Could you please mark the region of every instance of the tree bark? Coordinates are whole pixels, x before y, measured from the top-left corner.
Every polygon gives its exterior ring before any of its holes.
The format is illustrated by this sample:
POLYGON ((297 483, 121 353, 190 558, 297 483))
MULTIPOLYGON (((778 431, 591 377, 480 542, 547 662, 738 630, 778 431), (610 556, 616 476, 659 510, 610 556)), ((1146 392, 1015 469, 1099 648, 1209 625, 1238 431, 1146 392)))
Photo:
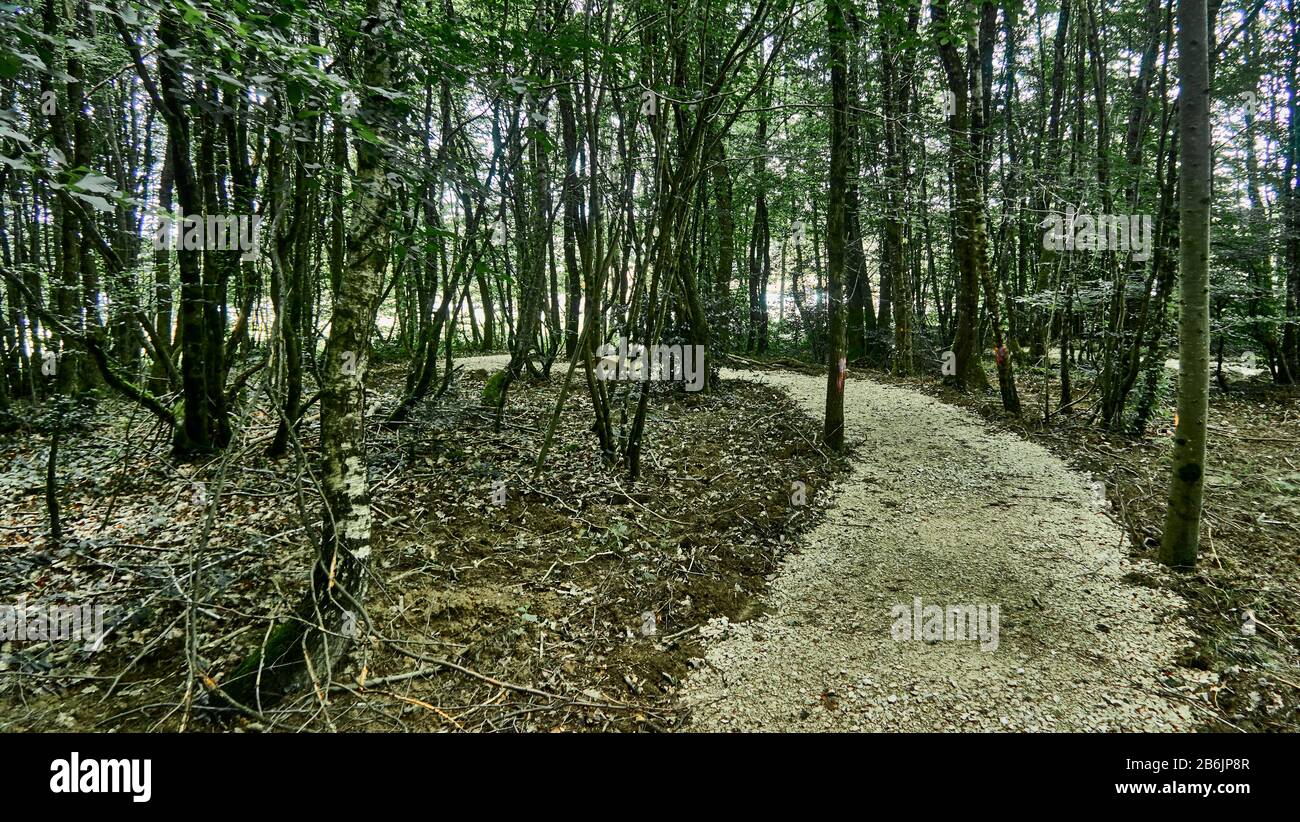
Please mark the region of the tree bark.
POLYGON ((829 302, 828 325, 826 409, 823 434, 826 443, 837 450, 844 445, 844 392, 846 371, 845 324, 843 297, 843 282, 846 252, 846 201, 848 162, 848 107, 846 49, 848 34, 845 18, 844 0, 828 0, 827 7, 832 100, 830 139, 831 162, 830 167, 828 218, 828 296, 829 302))
POLYGON ((382 92, 390 87, 390 49, 383 43, 396 24, 389 0, 367 0, 366 15, 360 27, 359 78, 361 108, 377 138, 355 138, 356 171, 353 182, 356 199, 348 232, 344 270, 334 299, 329 336, 324 349, 320 406, 321 430, 323 523, 310 589, 294 620, 282 624, 224 683, 225 695, 245 705, 260 699, 259 690, 272 698, 310 682, 323 697, 351 642, 366 630, 365 599, 370 579, 372 527, 365 447, 365 381, 371 337, 387 257, 392 195, 380 142, 389 130, 388 116, 392 103, 382 92))
POLYGON ((1180 170, 1180 261, 1179 384, 1172 473, 1160 555, 1162 562, 1177 568, 1193 568, 1197 558, 1205 473, 1209 365, 1208 258, 1210 244, 1211 144, 1207 0, 1179 0, 1178 11, 1180 170))

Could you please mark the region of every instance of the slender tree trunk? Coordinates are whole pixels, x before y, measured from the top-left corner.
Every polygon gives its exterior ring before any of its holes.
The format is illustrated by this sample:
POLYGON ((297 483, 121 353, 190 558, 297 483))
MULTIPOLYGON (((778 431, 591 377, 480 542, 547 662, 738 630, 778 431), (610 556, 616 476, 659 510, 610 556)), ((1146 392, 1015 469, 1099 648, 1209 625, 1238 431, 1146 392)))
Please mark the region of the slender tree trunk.
POLYGON ((896 375, 910 375, 913 370, 912 323, 912 292, 906 257, 908 191, 910 183, 907 148, 907 132, 903 124, 910 111, 912 72, 915 50, 909 43, 915 38, 919 19, 919 6, 907 0, 906 27, 890 22, 900 11, 883 6, 881 12, 891 11, 889 17, 882 20, 882 94, 886 115, 884 127, 887 213, 885 219, 885 239, 883 261, 887 279, 891 284, 889 301, 881 297, 881 316, 887 318, 886 308, 892 301, 894 333, 892 368, 896 375), (901 47, 894 45, 899 39, 906 43, 901 47))
POLYGON ((956 377, 959 385, 968 390, 981 390, 989 385, 979 357, 979 315, 982 266, 980 241, 984 234, 984 206, 977 169, 979 150, 971 125, 972 105, 979 105, 979 94, 972 103, 969 92, 968 65, 970 48, 957 48, 962 39, 949 21, 947 0, 933 0, 931 10, 936 36, 940 38, 939 51, 953 105, 948 119, 956 205, 956 225, 954 242, 959 274, 956 314, 956 330, 953 346, 956 362, 956 377))
MULTIPOLYGON (((354 142, 356 169, 353 183, 356 199, 348 232, 344 270, 333 303, 329 337, 324 350, 320 399, 323 521, 311 588, 295 619, 280 625, 263 648, 251 655, 225 684, 225 694, 246 705, 256 697, 258 685, 273 698, 310 681, 323 696, 352 640, 368 632, 369 620, 363 607, 370 580, 372 527, 365 447, 365 377, 382 276, 387 265, 388 227, 392 212, 392 193, 379 143, 359 137, 354 142)), ((362 112, 370 113, 367 125, 380 137, 390 130, 391 101, 381 92, 390 87, 390 49, 382 42, 397 30, 389 0, 368 0, 357 61, 362 112)))
POLYGON ((846 216, 846 198, 849 150, 847 121, 848 109, 846 46, 848 35, 845 17, 844 0, 828 0, 827 5, 832 102, 830 138, 831 162, 830 166, 828 232, 828 295, 829 303, 827 360, 828 364, 824 438, 831 447, 838 449, 844 445, 844 392, 846 372, 845 323, 842 286, 845 266, 846 216))
POLYGON ((1290 52, 1290 61, 1287 84, 1287 108, 1288 118, 1285 157, 1283 220, 1285 283, 1285 324, 1282 343, 1282 357, 1292 381, 1300 381, 1300 184, 1293 182, 1300 159, 1300 92, 1296 85, 1300 82, 1300 22, 1297 18, 1295 0, 1289 0, 1288 5, 1290 52))
POLYGON ((1180 261, 1179 384, 1172 473, 1160 557, 1165 564, 1181 568, 1194 567, 1197 558, 1205 472, 1209 358, 1208 261, 1210 238, 1211 160, 1210 93, 1208 58, 1207 0, 1179 0, 1178 11, 1180 170, 1180 261))
MULTIPOLYGON (((882 277, 880 291, 880 320, 878 320, 868 272, 861 221, 861 182, 863 160, 862 119, 859 112, 847 110, 846 133, 848 157, 846 169, 845 214, 846 248, 842 287, 846 290, 845 309, 845 323, 847 359, 855 361, 870 353, 877 362, 882 359, 877 330, 887 332, 890 319, 886 277, 882 277)), ((850 35, 846 45, 846 106, 860 106, 861 96, 860 72, 862 31, 861 19, 851 3, 842 7, 850 35)))
MULTIPOLYGON (((994 339, 995 360, 1003 409, 1012 415, 1019 415, 1021 408, 1015 383, 1013 362, 1005 336, 999 301, 998 285, 990 269, 988 249, 987 207, 985 203, 986 177, 984 155, 988 145, 987 114, 989 110, 988 86, 983 80, 986 69, 984 59, 972 59, 974 99, 971 104, 971 138, 972 152, 978 160, 977 168, 981 173, 969 220, 973 228, 973 250, 976 267, 985 297, 984 301, 994 339)), ((981 27, 981 55, 991 55, 993 39, 995 35, 995 8, 990 2, 983 5, 984 23, 981 27)))
POLYGON ((727 167, 724 140, 717 136, 712 176, 717 204, 718 236, 718 261, 713 283, 714 300, 718 307, 719 321, 717 325, 717 335, 720 348, 724 351, 729 350, 731 330, 731 283, 733 275, 735 232, 732 190, 732 181, 727 167))

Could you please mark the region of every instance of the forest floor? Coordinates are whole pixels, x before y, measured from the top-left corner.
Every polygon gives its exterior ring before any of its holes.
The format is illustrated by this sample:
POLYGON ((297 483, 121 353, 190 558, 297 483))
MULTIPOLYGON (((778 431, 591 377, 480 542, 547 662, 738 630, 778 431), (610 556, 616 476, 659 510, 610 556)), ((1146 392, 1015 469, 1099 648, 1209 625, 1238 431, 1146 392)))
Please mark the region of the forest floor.
MULTIPOLYGON (((845 389, 846 434, 854 449, 849 475, 837 484, 831 511, 782 565, 763 617, 739 626, 719 619, 705 629, 714 639, 703 667, 688 680, 686 697, 695 730, 876 731, 998 730, 1027 731, 1177 731, 1197 726, 1189 698, 1212 674, 1182 667, 1175 660, 1194 637, 1180 616, 1181 600, 1167 589, 1140 585, 1134 578, 1159 575, 1159 567, 1124 552, 1124 534, 1082 477, 1040 445, 994 429, 975 414, 908 389, 857 377, 845 389), (998 606, 997 630, 964 639, 893 630, 899 612, 912 624, 914 609, 935 606, 998 606)), ((786 372, 742 375, 784 389, 813 417, 824 413, 825 378, 786 372)))
POLYGON ((664 730, 681 722, 676 690, 703 647, 698 627, 719 616, 741 623, 761 610, 761 595, 788 545, 820 516, 825 485, 843 463, 814 441, 819 425, 778 390, 730 380, 709 396, 653 385, 641 479, 634 485, 602 462, 590 427, 591 406, 578 374, 543 473, 534 479, 532 468, 563 377, 560 363, 549 382, 517 381, 509 393, 500 433, 481 397, 488 371, 504 364, 504 356, 463 359, 448 393, 400 426, 383 426, 381 412, 401 395, 402 367, 378 363, 371 376, 369 442, 376 571, 368 605, 369 635, 330 686, 264 709, 260 720, 203 708, 203 698, 187 699, 186 600, 198 591, 194 654, 199 675, 219 682, 290 612, 306 588, 320 503, 312 478, 320 430, 312 414, 300 432, 305 459, 266 457, 275 419, 257 410, 226 457, 180 466, 166 458, 166 437, 141 414, 111 399, 67 421, 57 469, 65 539, 57 547, 48 540, 44 495, 48 433, 35 426, 0 439, 0 604, 106 603, 108 636, 96 652, 74 642, 0 641, 0 730, 175 730, 180 728, 270 730, 664 730))
MULTIPOLYGON (((600 460, 589 425, 590 404, 577 378, 543 474, 531 470, 563 376, 512 386, 499 433, 480 397, 487 376, 505 357, 464 358, 447 394, 398 427, 380 424, 401 390, 402 368, 378 363, 371 381, 370 461, 377 561, 367 640, 329 686, 265 709, 261 720, 221 713, 185 696, 187 595, 199 594, 193 648, 198 673, 220 681, 296 603, 306 584, 319 505, 311 475, 319 439, 314 414, 301 429, 302 457, 266 457, 274 419, 258 411, 226 457, 181 466, 167 460, 165 436, 143 415, 112 399, 69 418, 57 470, 66 539, 50 545, 43 496, 49 437, 38 425, 0 438, 0 604, 104 603, 110 634, 97 652, 69 642, 0 642, 0 730, 300 729, 385 730, 958 729, 1295 730, 1297 597, 1300 411, 1293 396, 1215 396, 1207 559, 1195 575, 1171 575, 1149 560, 1165 479, 1164 441, 1105 437, 1081 420, 1058 418, 1051 427, 1005 418, 989 396, 958 394, 934 380, 851 376, 847 387, 848 456, 835 458, 818 443, 825 381, 816 371, 725 372, 720 390, 706 396, 654 385, 642 479, 633 487, 600 460), (894 641, 894 605, 910 610, 918 597, 924 605, 998 605, 997 648, 978 641, 894 641), (1256 636, 1242 636, 1239 611, 1249 606, 1261 625, 1256 636), (1104 478, 1106 495, 1091 487, 1085 470, 1104 478)), ((1033 405, 1033 375, 1022 375, 1025 403, 1033 405)))

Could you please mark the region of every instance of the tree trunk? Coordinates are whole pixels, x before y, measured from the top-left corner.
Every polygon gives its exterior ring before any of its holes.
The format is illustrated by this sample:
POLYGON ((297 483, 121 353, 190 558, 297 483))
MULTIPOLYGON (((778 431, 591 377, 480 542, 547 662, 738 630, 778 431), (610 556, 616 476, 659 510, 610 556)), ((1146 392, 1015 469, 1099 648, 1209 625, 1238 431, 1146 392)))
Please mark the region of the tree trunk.
POLYGON ((1180 0, 1178 8, 1180 171, 1180 260, 1179 385, 1172 473, 1160 557, 1165 564, 1180 568, 1193 568, 1197 557, 1205 471, 1209 357, 1208 260, 1210 242, 1211 146, 1207 8, 1206 0, 1180 0))
POLYGON ((936 0, 930 5, 936 36, 940 38, 939 51, 953 105, 948 119, 956 205, 956 226, 954 242, 959 274, 956 314, 956 329, 953 346, 956 362, 956 379, 961 387, 970 390, 981 390, 987 387, 987 378, 979 359, 978 340, 981 279, 981 261, 984 206, 976 167, 980 153, 971 129, 971 102, 969 91, 966 48, 957 49, 962 38, 949 25, 947 0, 936 0))
POLYGON ((828 232, 828 297, 829 301, 827 363, 828 367, 824 435, 827 444, 836 449, 842 448, 844 443, 844 392, 846 371, 845 324, 843 298, 846 234, 846 200, 849 146, 847 122, 848 110, 846 47, 848 35, 845 17, 844 0, 828 0, 827 7, 832 100, 830 139, 831 162, 830 166, 828 232))
MULTIPOLYGON (((348 233, 345 266, 333 303, 329 337, 324 350, 320 407, 321 429, 323 524, 310 588, 295 620, 283 623, 260 650, 251 655, 224 685, 227 696, 247 705, 257 696, 258 686, 272 698, 310 681, 323 698, 352 639, 365 634, 369 621, 363 608, 371 569, 371 516, 364 437, 365 381, 371 337, 387 255, 392 196, 379 140, 355 139, 356 170, 353 185, 357 199, 348 233)), ((361 27, 359 60, 361 110, 374 119, 366 124, 382 139, 387 130, 391 101, 381 92, 390 87, 390 51, 382 41, 395 26, 389 0, 366 0, 368 24, 361 27)))

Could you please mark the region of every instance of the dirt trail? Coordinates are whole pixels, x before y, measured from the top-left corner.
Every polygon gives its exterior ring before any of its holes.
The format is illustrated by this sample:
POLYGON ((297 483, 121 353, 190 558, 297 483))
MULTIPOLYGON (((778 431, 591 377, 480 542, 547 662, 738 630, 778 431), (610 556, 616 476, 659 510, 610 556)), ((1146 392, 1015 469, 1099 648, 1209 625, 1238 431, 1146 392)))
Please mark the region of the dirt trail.
MULTIPOLYGON (((846 387, 846 435, 857 447, 850 473, 832 493, 829 515, 784 563, 771 586, 766 616, 739 625, 717 620, 701 628, 709 643, 706 657, 684 687, 693 730, 793 730, 939 731, 943 730, 1166 731, 1189 729, 1195 724, 1190 706, 1168 695, 1191 673, 1172 662, 1192 636, 1176 615, 1180 602, 1170 593, 1126 581, 1130 571, 1154 568, 1127 560, 1123 534, 1086 480, 1040 446, 991 429, 985 420, 916 392, 854 378, 846 387), (998 605, 998 642, 894 640, 894 605, 904 605, 910 618, 917 596, 924 605, 998 605)), ((817 419, 823 416, 825 379, 790 373, 731 372, 725 375, 765 382, 785 390, 817 419)))

